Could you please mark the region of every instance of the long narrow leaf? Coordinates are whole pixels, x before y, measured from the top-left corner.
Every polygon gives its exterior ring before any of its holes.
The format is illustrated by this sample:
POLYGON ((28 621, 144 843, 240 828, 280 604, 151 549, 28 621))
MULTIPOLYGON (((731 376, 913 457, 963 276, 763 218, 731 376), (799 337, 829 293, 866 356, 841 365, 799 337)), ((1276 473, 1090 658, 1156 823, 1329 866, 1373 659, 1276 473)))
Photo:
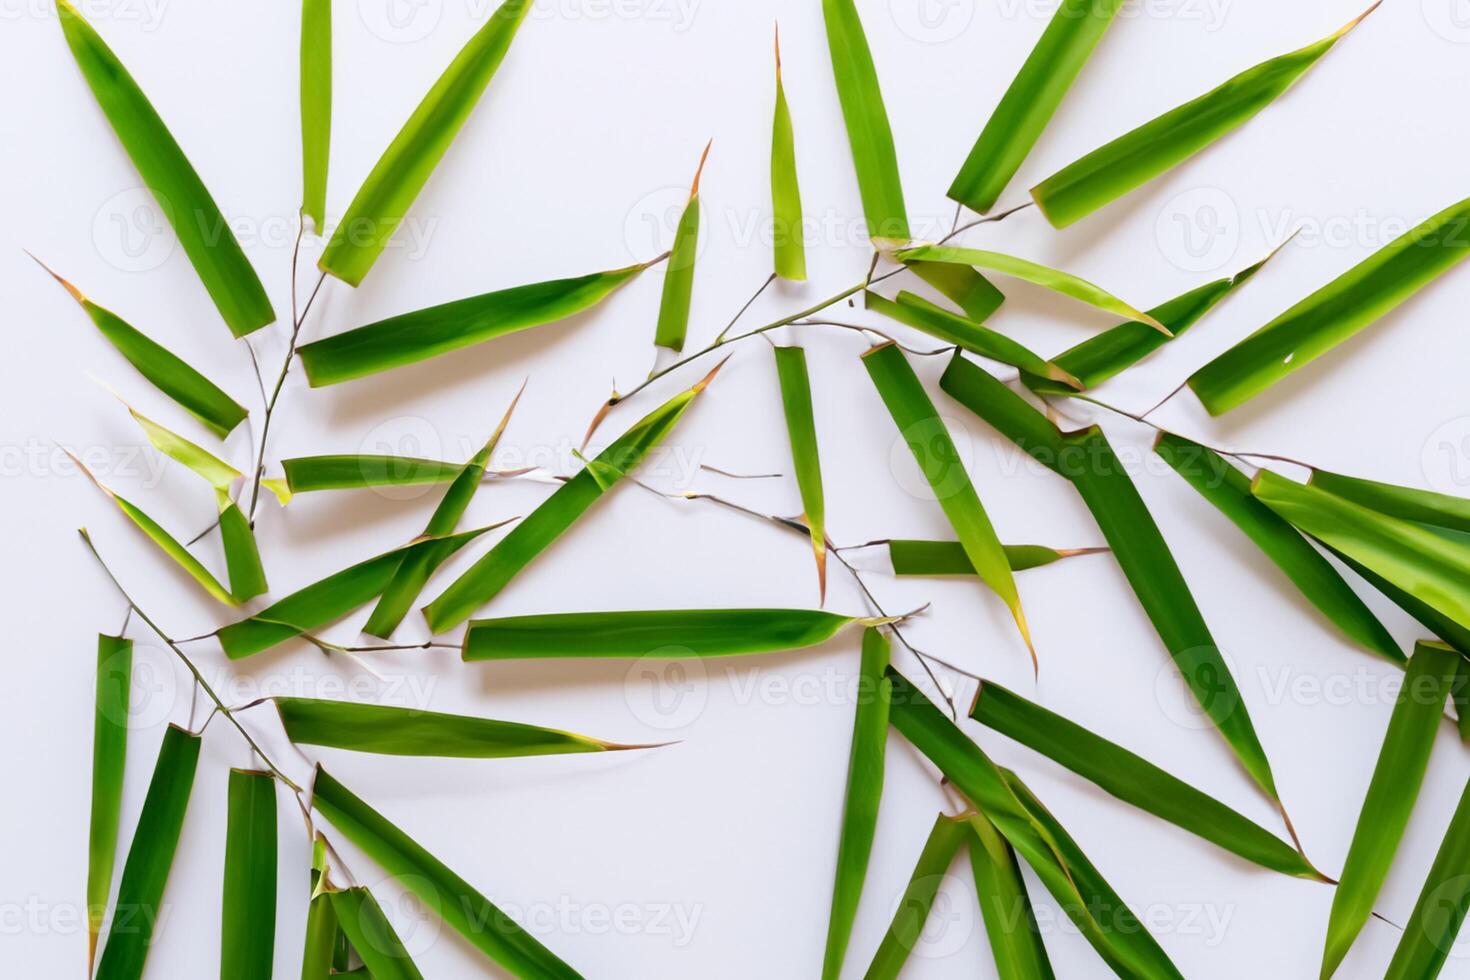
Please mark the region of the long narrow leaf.
POLYGON ((1324 980, 1335 973, 1370 914, 1406 828, 1424 777, 1444 706, 1462 658, 1456 651, 1440 644, 1420 642, 1411 656, 1363 805, 1334 898, 1329 919, 1321 975, 1324 980))
POLYGON ((967 819, 941 814, 937 818, 926 840, 893 918, 864 976, 864 980, 896 980, 913 949, 919 942, 939 889, 960 848, 971 834, 967 819))
POLYGON ((559 658, 635 658, 650 656, 674 659, 756 654, 805 648, 825 642, 847 625, 869 621, 817 610, 785 609, 705 609, 564 613, 472 620, 464 638, 463 657, 464 661, 559 658))
POLYGON ((423 610, 430 629, 437 634, 467 620, 476 610, 491 600, 510 580, 563 533, 627 472, 635 467, 672 430, 687 409, 719 371, 718 367, 694 386, 674 397, 639 421, 560 488, 423 610))
MULTIPOLYGON (((894 574, 900 576, 976 575, 975 568, 960 542, 905 539, 894 539, 886 542, 894 574)), ((1012 571, 1017 572, 1045 566, 1069 557, 1100 553, 1108 550, 1099 548, 1059 549, 1036 545, 1004 545, 1003 549, 1012 571)))
POLYGON ((424 980, 412 958, 376 900, 366 888, 358 887, 330 893, 329 898, 334 914, 373 980, 424 980))
POLYGON ((1030 193, 1045 216, 1057 228, 1065 228, 1178 165, 1241 126, 1280 96, 1363 18, 1366 13, 1330 36, 1303 48, 1266 61, 1241 72, 1214 89, 1159 116, 1095 150, 1033 187, 1030 193))
POLYGON ((1434 980, 1440 973, 1455 944, 1470 905, 1470 783, 1467 783, 1410 917, 1385 975, 1385 980, 1434 980))
POLYGON ((286 485, 290 495, 327 490, 370 488, 374 487, 427 485, 451 482, 465 469, 463 465, 445 461, 403 456, 341 454, 290 458, 282 460, 286 485))
POLYGON ((465 123, 505 56, 531 5, 529 0, 506 0, 458 53, 390 143, 358 191, 318 263, 321 270, 356 287, 380 255, 417 196, 465 123))
POLYGON ((232 229, 188 159, 131 74, 69 0, 57 0, 60 26, 79 68, 127 154, 174 229, 177 238, 233 336, 242 337, 272 322, 276 318, 263 286, 243 252, 232 229))
POLYGON ((699 185, 702 174, 713 141, 704 150, 691 185, 689 196, 676 228, 675 238, 666 267, 654 344, 677 352, 682 351, 687 333, 698 248, 700 221, 699 185))
POLYGON ((851 936, 876 831, 883 782, 891 684, 886 676, 891 651, 888 638, 874 627, 864 633, 858 681, 858 698, 854 721, 830 915, 822 971, 822 980, 838 980, 851 936))
POLYGON ((1442 274, 1470 255, 1470 197, 1454 204, 1405 233, 1349 271, 1312 294, 1195 372, 1187 382, 1211 415, 1219 415, 1237 407, 1377 321, 1442 274))
MULTIPOLYGON (((410 890, 475 947, 513 975, 548 980, 580 980, 580 975, 550 952, 474 888, 318 766, 312 804, 353 843, 410 890)), ((339 905, 338 914, 347 928, 347 919, 339 905)), ((361 941, 353 938, 354 944, 362 954, 361 941)))
POLYGON ((272 977, 276 911, 277 847, 276 794, 275 779, 271 772, 236 770, 230 771, 222 912, 220 980, 268 980, 272 977))
POLYGON ((512 722, 381 705, 280 696, 273 700, 291 742, 388 755, 464 758, 501 758, 614 751, 641 747, 608 742, 573 733, 512 722))
POLYGON ((995 827, 982 813, 969 815, 968 822, 976 837, 968 843, 970 860, 985 929, 1000 980, 1054 980, 1054 975, 1014 851, 995 827))
POLYGON ((89 972, 94 961, 98 936, 110 893, 118 841, 127 743, 133 649, 132 641, 121 637, 98 635, 87 888, 88 960, 89 972))
POLYGON ((347 965, 346 940, 337 920, 324 878, 327 872, 327 845, 319 831, 314 837, 310 878, 310 894, 305 932, 301 980, 320 980, 333 972, 334 968, 345 969, 347 965))
POLYGON ((311 386, 320 387, 355 379, 431 358, 508 334, 561 320, 594 306, 648 267, 649 262, 604 272, 508 288, 399 315, 304 345, 298 351, 311 386))
POLYGON ((154 448, 180 463, 210 484, 217 491, 227 491, 242 474, 238 469, 191 441, 143 415, 124 403, 133 419, 137 422, 154 448))
POLYGON ((1317 469, 1308 480, 1309 484, 1383 514, 1422 524, 1470 533, 1470 499, 1353 477, 1317 469))
POLYGON ((300 52, 300 109, 303 156, 303 194, 302 213, 313 221, 318 235, 323 233, 330 144, 332 105, 332 23, 331 0, 302 0, 300 52))
POLYGON ((1062 0, 1053 18, 991 116, 948 191, 948 197, 980 213, 989 211, 1036 143, 1067 92, 1122 5, 1122 0, 1062 0))
POLYGON ((1010 610, 1035 664, 1037 658, 1010 566, 1000 542, 943 423, 900 348, 890 342, 863 354, 865 366, 898 428, 900 437, 907 443, 982 581, 1003 600, 1010 610))
POLYGON ((1092 782, 1114 796, 1259 865, 1289 875, 1317 880, 1325 879, 1297 851, 1244 816, 1132 752, 992 682, 983 681, 970 713, 972 718, 1046 756, 1092 782))
POLYGON ((905 263, 909 270, 960 307, 966 318, 975 323, 983 323, 1004 304, 1005 296, 995 285, 971 267, 949 263, 911 260, 905 263))
POLYGON ((1171 335, 1167 327, 1151 315, 1140 310, 1103 289, 1072 274, 1017 257, 990 251, 955 246, 922 244, 895 253, 900 261, 920 261, 946 263, 983 268, 1026 281, 1100 309, 1150 326, 1167 337, 1171 335))
POLYGON ((1332 565, 1286 521, 1251 495, 1249 478, 1210 449, 1175 435, 1163 433, 1155 443, 1155 452, 1204 497, 1242 530, 1329 620, 1361 646, 1401 665, 1406 658, 1394 639, 1332 565))
POLYGON ((770 174, 772 187, 774 266, 777 276, 790 281, 801 281, 807 278, 803 226, 803 214, 797 170, 793 126, 782 79, 779 27, 775 37, 775 78, 776 88, 772 135, 770 174))
POLYGON ((825 500, 815 426, 812 395, 805 354, 801 347, 774 347, 774 354, 793 463, 803 508, 803 521, 808 527, 815 557, 821 602, 825 602, 827 561, 825 521, 825 500))
POLYGON ((202 739, 172 724, 166 732, 124 867, 118 893, 117 908, 128 911, 126 915, 114 915, 95 975, 96 980, 140 980, 159 919, 165 888, 181 832, 196 770, 202 739))

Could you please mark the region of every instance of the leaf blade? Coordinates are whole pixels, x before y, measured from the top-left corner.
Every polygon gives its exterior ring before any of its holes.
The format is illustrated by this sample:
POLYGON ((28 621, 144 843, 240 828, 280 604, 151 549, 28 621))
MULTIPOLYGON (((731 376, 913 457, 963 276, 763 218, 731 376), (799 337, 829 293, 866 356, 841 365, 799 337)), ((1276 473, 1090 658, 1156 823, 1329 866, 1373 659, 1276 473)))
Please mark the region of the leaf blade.
POLYGON ((324 226, 326 190, 328 177, 332 106, 332 20, 330 0, 302 0, 300 52, 300 108, 303 161, 302 213, 313 221, 318 235, 322 234, 324 226))
POLYGON ((940 813, 926 840, 893 918, 864 976, 864 980, 896 980, 914 946, 919 942, 942 881, 970 832, 967 820, 940 813))
POLYGON ((988 940, 1000 980, 1055 980, 1040 928, 1037 923, 1014 850, 989 820, 982 813, 974 813, 967 819, 976 837, 969 844, 970 861, 988 940))
POLYGON ((775 104, 773 114, 770 173, 772 197, 774 267, 776 275, 789 281, 804 281, 807 277, 801 196, 796 164, 795 143, 791 115, 782 79, 779 31, 777 27, 775 42, 775 104))
POLYGON ((705 147, 692 183, 688 200, 677 225, 675 237, 666 268, 655 334, 655 345, 677 352, 682 351, 687 334, 699 240, 700 218, 699 184, 713 140, 705 147))
POLYGON ((793 464, 803 509, 803 515, 810 535, 818 574, 820 602, 825 603, 827 561, 825 523, 825 503, 810 381, 805 354, 803 348, 776 346, 773 350, 793 464))
POLYGON ((87 883, 88 957, 89 974, 94 961, 98 937, 107 906, 116 858, 120 824, 127 741, 133 650, 132 642, 122 637, 98 635, 95 702, 91 805, 90 809, 87 883))
POLYGON ((271 773, 233 769, 229 778, 221 943, 221 980, 268 980, 272 977, 276 910, 277 838, 275 780, 271 773))

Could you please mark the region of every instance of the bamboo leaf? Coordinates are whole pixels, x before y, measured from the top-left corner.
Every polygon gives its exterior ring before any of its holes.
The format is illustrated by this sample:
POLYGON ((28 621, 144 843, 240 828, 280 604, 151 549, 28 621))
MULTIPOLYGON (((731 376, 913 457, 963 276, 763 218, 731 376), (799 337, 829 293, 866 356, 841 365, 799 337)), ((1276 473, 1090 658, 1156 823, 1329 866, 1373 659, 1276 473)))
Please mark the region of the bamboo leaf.
POLYGON ((1155 443, 1155 452, 1250 538, 1330 621, 1361 646, 1401 665, 1406 659, 1391 635, 1330 563, 1280 516, 1251 495, 1249 478, 1208 448, 1164 432, 1155 443))
POLYGON ((910 237, 909 227, 893 138, 873 59, 854 0, 821 0, 836 87, 845 122, 868 234, 875 242, 904 241, 910 237))
POLYGON ((422 539, 352 566, 305 587, 278 601, 255 615, 223 628, 216 635, 228 658, 239 659, 253 655, 301 634, 328 624, 378 596, 388 584, 403 558, 417 549, 429 549, 446 557, 499 524, 441 538, 422 539))
POLYGON ((1054 975, 1014 851, 995 827, 983 814, 974 813, 967 818, 976 839, 970 841, 968 850, 987 936, 1000 980, 1054 980, 1054 975))
MULTIPOLYGON (((1172 339, 1146 323, 1130 320, 1087 339, 1053 358, 1050 363, 1078 380, 1084 390, 1096 387, 1142 360, 1172 339)), ((1213 281, 1166 302, 1148 311, 1149 316, 1166 327, 1175 338, 1194 325, 1237 288, 1254 276, 1277 252, 1273 252, 1264 259, 1232 276, 1213 281)), ((1035 391, 1057 395, 1073 394, 1067 387, 1023 372, 1022 380, 1035 391)))
POLYGON ((1450 206, 1409 231, 1205 365, 1188 379, 1188 384, 1211 415, 1219 415, 1237 407, 1377 321, 1470 254, 1470 197, 1450 206))
POLYGON ((803 215, 796 163, 794 136, 790 111, 782 82, 779 26, 775 36, 775 74, 776 90, 773 123, 770 172, 772 189, 774 264, 776 275, 790 281, 804 281, 807 277, 803 230, 803 215))
POLYGON ((826 641, 847 625, 870 621, 816 610, 786 609, 699 609, 563 613, 472 620, 465 635, 463 653, 464 661, 559 658, 626 658, 659 657, 673 659, 757 654, 806 648, 826 641))
POLYGON ((1323 543, 1326 549, 1381 593, 1446 643, 1470 657, 1470 630, 1408 593, 1398 588, 1346 554, 1323 543))
POLYGON ((388 755, 464 758, 504 758, 626 750, 645 746, 620 745, 569 732, 512 722, 363 703, 277 696, 273 700, 291 742, 388 755))
MULTIPOLYGON (((441 562, 435 560, 439 555, 430 551, 418 551, 407 556, 397 569, 364 628, 364 632, 382 638, 388 638, 406 615, 441 562)), ((524 383, 489 439, 476 455, 465 465, 445 492, 424 531, 426 537, 441 536, 453 533, 479 486, 494 451, 506 428, 524 390, 524 383)))
POLYGON ((1431 980, 1438 976, 1454 947, 1470 905, 1470 782, 1466 788, 1452 817, 1421 892, 1385 975, 1385 980, 1431 980))
MULTIPOLYGON (((960 542, 901 539, 893 539, 886 542, 895 576, 976 575, 975 569, 960 542)), ((1013 573, 1045 566, 1065 558, 1103 552, 1108 549, 1091 548, 1075 549, 1057 549, 1036 545, 1004 545, 1003 550, 1013 573)))
POLYGON ((361 886, 347 890, 331 892, 328 897, 335 916, 352 945, 359 954, 369 975, 376 980, 424 980, 396 932, 369 891, 361 886))
POLYGON ((248 519, 236 502, 223 492, 217 492, 217 502, 219 509, 219 523, 231 594, 238 604, 268 592, 268 584, 255 535, 248 519))
POLYGON ((131 641, 122 637, 98 636, 87 885, 88 962, 89 974, 94 963, 98 936, 110 893, 116 857, 125 769, 133 646, 131 641))
POLYGON ((340 454, 290 458, 282 460, 288 497, 296 494, 329 490, 370 488, 374 487, 428 485, 451 482, 464 470, 464 465, 438 460, 401 456, 361 454, 340 454))
POLYGON ((96 980, 141 980, 145 961, 159 918, 159 912, 192 789, 202 739, 171 724, 166 732, 124 867, 117 897, 117 908, 129 910, 128 916, 114 915, 95 975, 96 980))
POLYGON ((124 406, 143 430, 148 441, 158 450, 183 465, 202 478, 218 491, 227 492, 235 480, 243 476, 239 470, 191 441, 143 415, 124 402, 124 406))
POLYGON ((891 724, 944 774, 994 825, 1035 872, 1082 934, 1120 977, 1181 978, 1178 972, 1152 936, 1086 857, 1075 842, 1013 773, 999 768, 916 688, 890 668, 889 675, 892 685, 891 724))
POLYGON ((646 269, 650 262, 604 272, 508 288, 399 315, 303 345, 298 351, 311 387, 321 387, 351 380, 428 359, 525 329, 552 323, 591 308, 646 269))
POLYGON ((1167 327, 1149 314, 1145 313, 1103 289, 1072 274, 1017 257, 990 251, 946 245, 918 244, 895 253, 898 260, 946 263, 983 268, 1026 281, 1108 312, 1148 325, 1168 337, 1172 335, 1167 327))
POLYGON ((127 154, 174 229, 176 236, 233 336, 242 337, 274 321, 275 315, 261 282, 245 256, 231 228, 181 148, 127 69, 69 0, 58 0, 57 7, 62 32, 82 73, 127 154))
POLYGON ((992 682, 982 680, 970 717, 1046 756, 1122 800, 1259 865, 1289 875, 1316 880, 1325 880, 1300 853, 1244 816, 1132 752, 992 682))
POLYGON ((310 895, 305 933, 301 980, 321 980, 336 970, 341 973, 347 966, 347 945, 334 911, 329 891, 324 880, 327 870, 327 849, 325 840, 318 831, 314 836, 312 866, 310 876, 310 895))
POLYGON ((890 645, 888 638, 875 627, 864 632, 858 682, 858 698, 855 715, 831 907, 822 972, 822 980, 838 980, 854 924, 874 840, 883 784, 891 683, 885 675, 889 665, 890 645))
POLYGON ((1462 660, 1457 652, 1441 644, 1420 642, 1409 661, 1334 897, 1328 926, 1321 975, 1324 979, 1333 975, 1369 917, 1403 835, 1423 781, 1446 700, 1462 660))
POLYGON ((867 290, 864 295, 866 308, 876 312, 975 354, 1080 389, 1082 384, 1068 372, 1041 357, 1007 336, 966 318, 952 313, 912 293, 902 290, 894 301, 867 290))
POLYGON ((227 605, 234 606, 239 604, 229 590, 182 544, 142 510, 102 484, 92 472, 74 456, 67 453, 81 472, 133 522, 166 556, 170 558, 214 598, 227 605))
POLYGON ((357 287, 377 259, 474 108, 506 54, 531 5, 527 0, 505 0, 452 60, 384 152, 356 194, 318 263, 322 271, 357 287))
POLYGON ((929 483, 981 580, 1007 604, 1036 666, 1036 655, 1008 559, 951 439, 926 392, 901 351, 891 343, 874 348, 862 356, 869 373, 904 439, 929 483))
POLYGON ((1470 660, 1462 655, 1457 665, 1456 674, 1451 687, 1451 699, 1455 707, 1457 728, 1461 741, 1470 744, 1470 660))
POLYGON ((963 817, 954 817, 941 813, 937 818, 924 845, 893 919, 865 975, 863 980, 896 980, 913 948, 919 941, 939 889, 957 853, 970 834, 968 821, 963 817))
POLYGON ((1241 693, 1164 538, 1133 483, 1102 432, 1096 426, 1064 436, 1043 415, 985 371, 956 355, 941 378, 941 388, 1022 448, 1072 482, 1103 533, 1132 588, 1193 695, 1249 773, 1273 801, 1279 801, 1270 764, 1256 734, 1241 693))
POLYGON ((1366 16, 1366 12, 1339 31, 1304 48, 1268 60, 1238 74, 1212 90, 1157 117, 1080 158, 1031 189, 1032 197, 1053 227, 1064 228, 1172 169, 1247 122, 1282 94, 1366 16))
POLYGON ((1450 495, 1347 476, 1315 468, 1308 481, 1311 485, 1380 513, 1416 523, 1470 533, 1470 500, 1450 495))
POLYGON ((692 183, 688 200, 679 220, 665 275, 654 344, 677 352, 682 351, 687 333, 698 245, 700 218, 699 183, 712 144, 712 140, 705 147, 692 183))
POLYGON ((825 602, 827 560, 825 522, 825 502, 810 383, 805 353, 801 347, 773 347, 793 463, 803 508, 803 519, 809 530, 815 557, 821 602, 825 602))
MULTIPOLYGON (((580 980, 580 975, 554 955, 470 885, 318 766, 312 803, 342 834, 418 897, 481 952, 513 975, 551 980, 580 980)), ((353 935, 340 905, 337 912, 360 955, 363 951, 361 941, 353 935)), ((368 964, 375 978, 380 976, 378 969, 368 964)))
POLYGON ((910 261, 905 264, 909 270, 960 307, 966 318, 975 323, 983 323, 1004 304, 1005 296, 993 283, 968 266, 939 262, 910 261))
POLYGON ((1122 0, 1063 0, 1052 19, 988 121, 948 191, 948 197, 980 213, 989 212, 1036 143, 1067 92, 1122 5, 1122 0))
POLYGON ((303 155, 303 215, 312 219, 318 236, 323 233, 329 157, 332 108, 332 29, 331 0, 302 0, 300 55, 300 108, 303 155))
POLYGON ((490 601, 511 579, 563 533, 605 493, 613 483, 641 463, 645 456, 672 430, 687 409, 720 370, 718 365, 708 376, 644 417, 603 451, 589 465, 566 482, 483 557, 423 609, 431 632, 440 633, 468 619, 479 608, 490 601))
POLYGON ((196 370, 110 311, 95 304, 70 282, 43 265, 41 265, 79 303, 101 333, 145 379, 188 411, 221 440, 248 416, 248 411, 196 370))
POLYGON ((268 980, 272 977, 276 910, 277 836, 275 779, 271 773, 232 769, 229 779, 227 829, 222 907, 221 980, 268 980))
POLYGON ((1461 626, 1470 628, 1470 547, 1422 525, 1381 514, 1315 486, 1299 484, 1263 469, 1251 484, 1251 494, 1294 526, 1347 556, 1461 626))

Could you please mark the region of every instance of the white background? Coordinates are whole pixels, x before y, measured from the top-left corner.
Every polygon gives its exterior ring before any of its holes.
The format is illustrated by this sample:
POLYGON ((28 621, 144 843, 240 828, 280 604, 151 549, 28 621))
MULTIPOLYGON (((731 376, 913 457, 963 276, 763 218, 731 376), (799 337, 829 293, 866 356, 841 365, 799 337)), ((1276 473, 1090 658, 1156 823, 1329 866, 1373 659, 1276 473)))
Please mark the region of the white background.
MULTIPOLYGON (((812 651, 657 675, 625 662, 460 664, 452 651, 374 656, 385 682, 298 644, 231 665, 207 642, 189 647, 232 703, 274 693, 362 698, 541 723, 626 742, 681 740, 659 752, 488 763, 310 753, 591 978, 811 978, 821 962, 851 722, 856 633, 812 651)), ((213 504, 197 479, 153 454, 96 376, 166 423, 203 435, 108 347, 67 296, 21 253, 24 246, 255 406, 250 366, 160 222, 72 62, 46 0, 0 0, 1 145, 0 276, 6 301, 1 433, 7 668, 0 695, 0 737, 10 789, 0 813, 0 960, 8 977, 74 977, 81 971, 95 633, 117 629, 124 605, 76 540, 82 523, 146 609, 178 637, 208 632, 229 618, 156 553, 53 447, 83 451, 105 480, 185 537, 209 522, 213 504)), ((869 260, 817 0, 541 0, 472 119, 416 204, 407 232, 357 291, 330 282, 304 333, 309 338, 493 288, 624 265, 662 251, 701 146, 716 138, 704 182, 706 242, 698 270, 690 343, 710 340, 766 274, 772 22, 780 14, 814 281, 768 291, 747 320, 762 324, 856 281, 869 260)), ((1254 261, 1298 225, 1298 241, 1196 329, 1101 394, 1136 410, 1153 403, 1197 366, 1414 223, 1467 194, 1464 95, 1470 75, 1470 21, 1460 0, 1391 0, 1286 97, 1201 158, 1072 229, 1055 233, 1033 210, 970 235, 971 242, 1067 267, 1146 307, 1254 261)), ((1392 703, 1398 671, 1344 641, 1237 531, 1147 453, 1148 431, 1106 418, 1236 673, 1307 852, 1330 874, 1340 869, 1392 703)), ((1113 561, 1103 555, 1024 574, 1020 583, 1042 662, 1039 687, 1003 607, 973 581, 893 580, 874 556, 868 581, 891 609, 934 604, 910 629, 919 645, 1027 694, 1161 764, 1276 831, 1281 825, 1215 735, 1197 725, 1159 642, 1113 561)), ((297 371, 286 384, 270 455, 394 450, 463 460, 484 437, 523 378, 531 379, 500 460, 534 457, 560 470, 614 377, 626 389, 647 372, 661 278, 651 272, 591 314, 376 378, 309 392, 297 371)), ((147 91, 219 201, 283 314, 299 185, 295 4, 98 0, 88 12, 147 91)), ((1209 443, 1285 454, 1351 473, 1461 493, 1466 482, 1465 323, 1470 277, 1461 269, 1337 352, 1220 421, 1183 394, 1156 418, 1209 443)), ((1332 891, 1263 871, 1109 798, 1029 751, 965 723, 996 758, 1021 770, 1188 977, 1314 976, 1332 891)), ((706 504, 670 502, 622 485, 493 602, 491 613, 816 603, 809 549, 793 535, 706 504)), ((1359 12, 1358 0, 1141 0, 1112 28, 1002 203, 1086 150, 1256 62, 1322 37, 1359 12)), ((1031 0, 864 0, 860 5, 883 82, 916 233, 934 238, 953 217, 943 191, 1055 5, 1031 0)), ((401 121, 487 11, 482 0, 343 0, 336 4, 336 95, 328 210, 336 217, 401 121)), ((859 363, 857 337, 812 327, 786 336, 809 347, 833 538, 950 537, 859 363)), ((696 468, 790 473, 770 351, 757 339, 744 344, 645 479, 666 490, 711 490, 773 514, 800 510, 793 480, 733 481, 696 468)), ((199 977, 216 969, 227 768, 251 762, 243 743, 219 720, 210 728, 149 977, 199 977)), ((261 546, 278 596, 418 533, 438 494, 397 499, 364 491, 262 503, 261 546)), ((1100 541, 1076 495, 934 389, 1004 540, 1073 547, 1100 541)), ((943 798, 926 763, 894 737, 875 851, 845 975, 861 976, 943 798)), ((190 716, 183 672, 135 621, 139 697, 129 753, 122 847, 129 841, 165 724, 190 716)), ((1447 726, 1378 910, 1405 921, 1470 766, 1447 726)), ((957 864, 926 941, 904 976, 955 978, 994 975, 965 869, 957 864)), ((420 914, 360 856, 352 869, 375 888, 431 978, 496 974, 460 937, 420 914)), ((996 325, 1049 354, 1110 323, 1085 309, 1012 283, 996 325)), ((309 854, 300 821, 282 794, 277 968, 298 970, 309 854)), ((1039 887, 1032 889, 1060 977, 1103 976, 1103 965, 1039 887)), ((465 525, 524 514, 548 493, 545 485, 500 485, 481 491, 465 525)), ((1380 977, 1398 932, 1371 920, 1340 976, 1380 977)), ((310 764, 286 745, 267 708, 241 716, 298 779, 310 764)), ((604 440, 701 373, 691 368, 611 416, 604 440)), ((835 566, 828 608, 860 613, 861 597, 835 566)), ((280 364, 285 324, 254 337, 268 371, 280 364)), ((1420 629, 1369 596, 1406 646, 1420 629)), ((227 450, 243 468, 250 448, 242 430, 227 450)), ((365 612, 326 633, 350 642, 365 612)), ((1470 946, 1444 972, 1470 976, 1470 946)), ((423 638, 416 614, 400 635, 423 638)))

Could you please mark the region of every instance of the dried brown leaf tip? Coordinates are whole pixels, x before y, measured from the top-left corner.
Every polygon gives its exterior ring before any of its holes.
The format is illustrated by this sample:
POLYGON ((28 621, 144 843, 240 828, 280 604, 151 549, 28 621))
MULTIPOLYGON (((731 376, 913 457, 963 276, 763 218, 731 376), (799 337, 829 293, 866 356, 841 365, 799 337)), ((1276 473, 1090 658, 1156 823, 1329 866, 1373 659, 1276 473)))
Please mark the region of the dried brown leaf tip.
POLYGON ((26 254, 51 276, 79 303, 84 304, 88 302, 88 298, 73 284, 48 266, 34 254, 26 250, 26 254))
POLYGON ((689 197, 691 201, 698 195, 703 170, 707 162, 713 142, 713 137, 707 143, 701 155, 697 169, 692 182, 689 197))

